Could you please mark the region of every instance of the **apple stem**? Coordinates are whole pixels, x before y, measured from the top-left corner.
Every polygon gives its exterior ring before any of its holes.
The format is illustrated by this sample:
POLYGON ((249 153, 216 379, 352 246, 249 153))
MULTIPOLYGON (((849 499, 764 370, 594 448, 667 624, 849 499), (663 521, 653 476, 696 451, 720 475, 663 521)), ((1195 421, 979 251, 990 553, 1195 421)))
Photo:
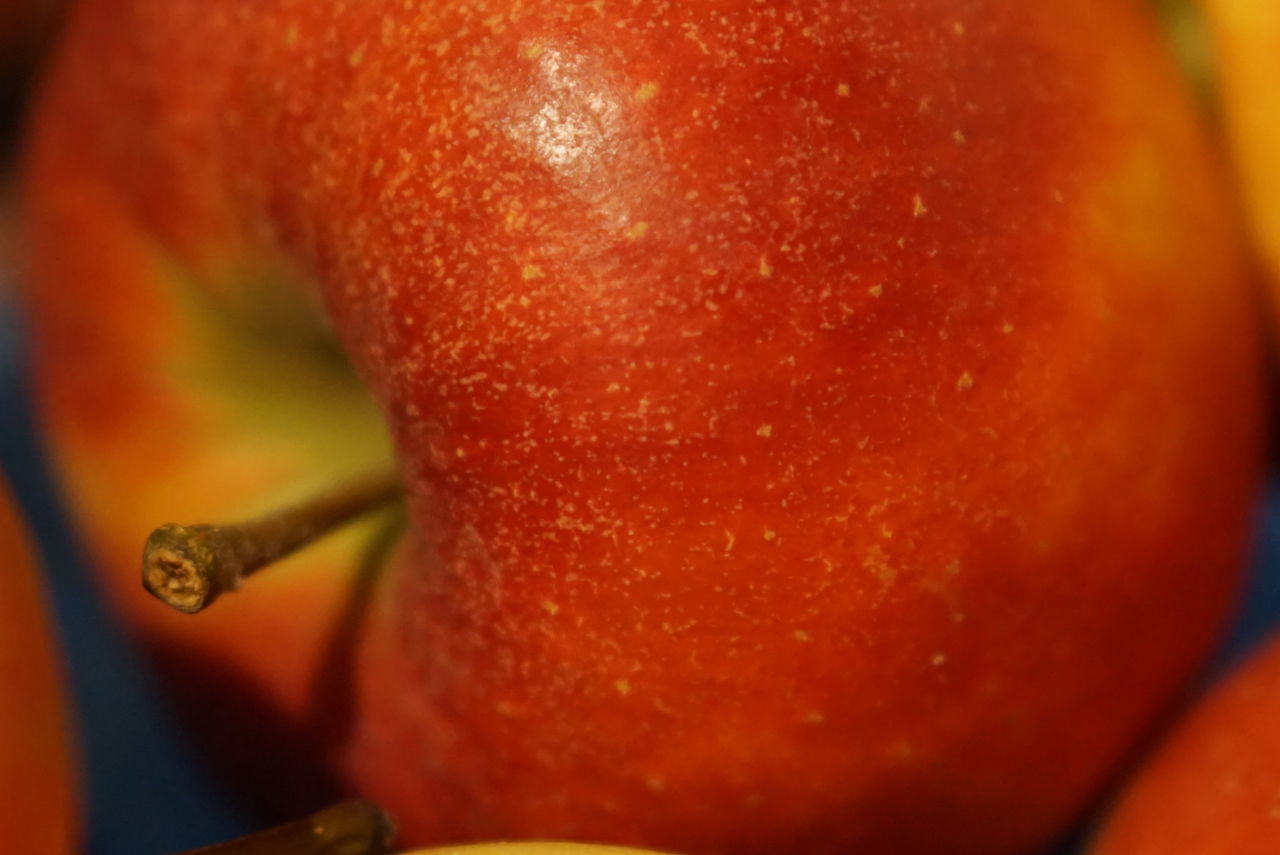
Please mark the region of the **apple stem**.
POLYGON ((149 536, 144 550, 142 575, 144 588, 168 605, 191 615, 211 605, 221 594, 237 590, 246 578, 258 570, 289 555, 344 524, 397 498, 402 492, 394 473, 374 475, 349 482, 304 502, 240 524, 183 526, 174 524, 162 525, 149 536))
POLYGON ((191 851, 183 855, 384 855, 390 851, 394 838, 394 826, 382 809, 368 801, 351 801, 324 809, 306 818, 231 841, 191 851))

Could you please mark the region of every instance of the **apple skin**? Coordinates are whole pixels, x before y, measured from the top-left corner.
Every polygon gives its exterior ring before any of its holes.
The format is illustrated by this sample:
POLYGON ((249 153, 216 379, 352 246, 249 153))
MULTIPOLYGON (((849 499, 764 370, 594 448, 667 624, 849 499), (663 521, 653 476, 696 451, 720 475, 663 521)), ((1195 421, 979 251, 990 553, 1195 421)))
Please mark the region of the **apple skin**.
POLYGON ((34 855, 70 855, 77 850, 76 792, 61 666, 46 615, 44 599, 24 528, 20 525, 6 484, 0 479, 0 831, 6 850, 34 855))
POLYGON ((1190 711, 1122 793, 1112 815, 1104 824, 1091 850, 1092 855, 1272 855, 1280 838, 1280 729, 1280 637, 1276 637, 1190 711))
POLYGON ((1273 294, 1280 295, 1280 218, 1280 118, 1274 109, 1276 94, 1280 87, 1280 6, 1270 0, 1198 0, 1207 21, 1214 50, 1217 87, 1241 195, 1245 201, 1259 252, 1271 279, 1273 294))
POLYGON ((327 778, 386 804, 412 844, 535 836, 619 842, 697 853, 1017 853, 1045 841, 1072 820, 1204 658, 1235 595, 1261 467, 1260 348, 1243 248, 1212 150, 1147 10, 1133 2, 928 0, 815 3, 319 3, 87 0, 77 7, 38 108, 26 170, 30 295, 43 413, 68 493, 117 605, 152 650, 215 760, 279 793, 327 778), (138 592, 139 546, 155 524, 243 518, 378 462, 386 430, 406 487, 409 531, 378 553, 383 522, 369 521, 292 558, 195 619, 171 613, 138 592), (361 381, 324 356, 330 324, 361 381))

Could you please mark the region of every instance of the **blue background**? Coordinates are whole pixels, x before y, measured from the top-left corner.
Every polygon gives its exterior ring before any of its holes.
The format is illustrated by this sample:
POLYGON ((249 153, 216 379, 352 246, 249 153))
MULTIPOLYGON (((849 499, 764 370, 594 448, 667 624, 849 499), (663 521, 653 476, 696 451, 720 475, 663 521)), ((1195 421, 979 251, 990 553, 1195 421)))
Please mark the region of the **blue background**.
POLYGON ((246 818, 236 812, 229 797, 199 773, 193 752, 165 710, 158 687, 130 643, 106 611, 86 573, 87 562, 58 497, 31 413, 21 324, 12 302, 5 303, 5 283, 0 284, 0 463, 35 532, 44 563, 67 661, 78 726, 88 818, 88 854, 93 855, 162 855, 226 839, 250 830, 246 818))

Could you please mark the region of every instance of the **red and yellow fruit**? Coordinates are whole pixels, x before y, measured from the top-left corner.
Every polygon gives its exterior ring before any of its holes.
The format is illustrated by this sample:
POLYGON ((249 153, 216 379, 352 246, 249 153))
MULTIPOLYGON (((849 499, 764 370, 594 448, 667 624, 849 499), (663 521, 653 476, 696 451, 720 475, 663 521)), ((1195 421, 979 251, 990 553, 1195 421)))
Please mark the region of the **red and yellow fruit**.
POLYGON ((1247 205, 1253 231, 1273 284, 1273 303, 1280 299, 1280 112, 1275 109, 1280 88, 1280 5, 1270 0, 1201 0, 1212 38, 1219 94, 1242 197, 1247 205))
POLYGON ((1024 852, 1068 823, 1208 650, 1234 593, 1260 465, 1259 352, 1241 250, 1214 154, 1140 3, 1067 0, 784 2, 319 3, 282 0, 87 0, 78 7, 40 105, 28 167, 31 297, 44 416, 71 496, 115 602, 149 643, 216 756, 252 780, 261 766, 370 793, 393 810, 411 842, 526 837, 608 840, 694 852, 1024 852), (168 613, 137 591, 139 545, 157 523, 244 518, 395 458, 406 491, 407 529, 374 518, 256 578, 247 591, 194 618, 168 613))
POLYGON ((1273 641, 1190 713, 1128 787, 1092 849, 1094 855, 1272 855, 1280 838, 1280 709, 1280 638, 1273 641))
POLYGON ((5 850, 26 855, 70 855, 76 850, 75 788, 61 671, 26 533, 18 521, 5 485, 0 481, 0 836, 5 850))

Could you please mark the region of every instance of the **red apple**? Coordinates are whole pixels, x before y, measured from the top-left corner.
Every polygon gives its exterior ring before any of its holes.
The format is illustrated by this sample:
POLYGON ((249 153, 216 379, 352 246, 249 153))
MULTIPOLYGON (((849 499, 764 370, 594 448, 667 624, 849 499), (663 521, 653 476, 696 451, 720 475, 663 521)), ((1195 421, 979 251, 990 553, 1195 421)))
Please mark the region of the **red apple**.
POLYGON ((316 3, 303 0, 88 0, 78 6, 40 105, 28 165, 31 294, 43 412, 68 490, 117 604, 152 648, 216 759, 281 793, 331 778, 388 804, 412 844, 530 836, 625 842, 692 852, 1012 853, 1042 842, 1072 819, 1207 652, 1234 595, 1260 467, 1259 343, 1237 229, 1214 155, 1146 7, 1131 1, 612 2, 316 3), (169 612, 138 592, 138 547, 154 525, 249 517, 389 460, 386 433, 406 491, 407 530, 374 519, 295 556, 196 618, 169 612))
POLYGON ((27 544, 26 532, 20 526, 4 483, 0 480, 0 837, 5 851, 27 855, 70 855, 76 849, 75 788, 60 667, 44 608, 44 599, 27 544))
POLYGON ((1274 108, 1280 88, 1280 5, 1272 0, 1200 0, 1209 25, 1215 53, 1218 90, 1241 192, 1247 206, 1260 253, 1269 270, 1274 294, 1280 296, 1280 113, 1274 108))
POLYGON ((1189 713, 1126 790, 1091 851, 1094 855, 1274 855, 1280 842, 1280 697, 1280 640, 1279 636, 1189 713))

